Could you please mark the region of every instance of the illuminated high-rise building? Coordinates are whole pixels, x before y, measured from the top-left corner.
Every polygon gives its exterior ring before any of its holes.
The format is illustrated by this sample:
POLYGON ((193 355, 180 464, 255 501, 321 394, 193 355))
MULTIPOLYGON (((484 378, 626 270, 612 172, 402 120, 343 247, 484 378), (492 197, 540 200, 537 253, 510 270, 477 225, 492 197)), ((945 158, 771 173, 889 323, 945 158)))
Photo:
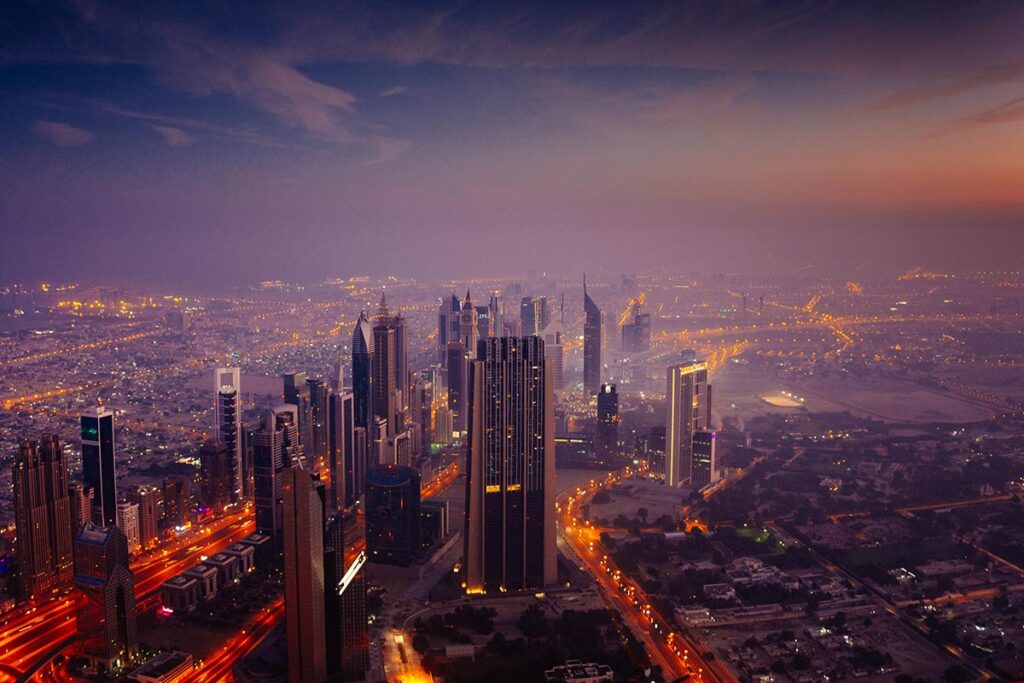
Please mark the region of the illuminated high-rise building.
POLYGON ((129 568, 128 542, 123 532, 115 526, 101 526, 88 522, 78 531, 74 546, 74 582, 84 596, 84 600, 80 601, 76 617, 79 649, 90 662, 108 671, 119 671, 136 656, 138 649, 134 576, 129 568))
POLYGON ((556 582, 555 513, 554 410, 553 387, 540 337, 504 338, 481 339, 476 360, 470 363, 469 442, 464 542, 466 588, 469 592, 533 589, 556 582))
POLYGON ((300 466, 285 467, 282 473, 283 547, 284 565, 284 590, 288 660, 288 679, 290 683, 321 683, 326 680, 326 664, 324 546, 324 514, 323 503, 312 476, 300 466))
POLYGON ((371 562, 405 566, 410 563, 420 548, 420 476, 418 471, 410 467, 393 464, 372 467, 366 475, 366 548, 368 558, 371 562))
POLYGON ((141 539, 139 507, 137 503, 123 501, 117 504, 117 526, 124 534, 127 541, 129 554, 134 555, 138 554, 142 546, 141 539))
POLYGON ((620 420, 618 402, 618 396, 615 384, 602 384, 601 388, 597 395, 597 417, 595 445, 595 450, 598 457, 606 462, 619 455, 618 438, 618 428, 620 420))
POLYGON ((362 681, 369 666, 369 646, 366 596, 367 590, 364 566, 366 559, 364 551, 349 559, 347 549, 357 545, 358 524, 354 514, 334 511, 327 518, 324 534, 326 671, 328 681, 362 681))
POLYGON ((93 520, 103 526, 114 526, 116 522, 116 511, 117 499, 115 469, 115 450, 113 412, 101 407, 85 411, 81 417, 81 435, 83 478, 94 490, 94 503, 93 520))
POLYGON ((490 336, 502 336, 504 327, 504 302, 502 296, 499 292, 492 292, 488 302, 488 309, 490 336))
POLYGON ((716 444, 717 433, 709 429, 695 431, 692 442, 692 466, 691 485, 695 488, 706 486, 717 481, 718 475, 716 444))
POLYGON ((522 336, 541 335, 548 324, 548 317, 547 298, 543 296, 530 296, 521 298, 520 309, 520 331, 522 336))
POLYGON ((356 452, 355 428, 356 430, 354 396, 352 392, 339 391, 330 397, 329 417, 330 421, 329 457, 330 485, 328 491, 328 507, 340 510, 353 506, 362 494, 363 482, 365 470, 365 453, 356 452))
POLYGON ((71 501, 68 491, 67 466, 60 442, 55 435, 46 435, 40 441, 22 440, 15 456, 12 477, 16 534, 15 549, 18 560, 22 593, 25 597, 40 596, 67 585, 73 576, 72 542, 73 536, 71 501))
POLYGON ((307 456, 313 458, 313 462, 319 462, 328 458, 330 438, 329 401, 331 392, 328 383, 321 379, 311 378, 306 381, 309 393, 312 444, 305 446, 307 456))
POLYGON ((226 445, 228 453, 228 470, 226 476, 229 483, 228 489, 230 501, 235 502, 243 498, 245 491, 245 482, 248 477, 246 469, 246 460, 243 456, 241 393, 240 369, 236 367, 215 368, 215 404, 217 439, 226 445))
POLYGON ((397 376, 395 333, 393 322, 384 295, 382 295, 373 326, 372 389, 372 403, 375 417, 387 420, 387 431, 389 438, 396 433, 396 415, 398 407, 396 402, 397 376))
POLYGON ((559 392, 564 389, 564 350, 563 339, 565 335, 563 322, 559 319, 550 322, 544 330, 542 336, 544 340, 545 354, 546 358, 550 359, 551 365, 552 382, 554 391, 559 392))
POLYGON ((203 443, 200 449, 200 475, 201 497, 203 505, 213 509, 220 510, 232 500, 232 486, 235 480, 232 476, 231 465, 233 454, 228 444, 222 441, 207 438, 203 443))
MULTIPOLYGON (((392 319, 392 325, 394 332, 395 357, 394 357, 397 410, 403 414, 407 412, 409 403, 408 391, 409 379, 408 356, 408 331, 404 314, 399 310, 392 319)), ((400 428, 401 424, 396 424, 396 429, 400 428)))
POLYGON ((621 328, 622 340, 622 351, 637 352, 650 350, 651 332, 651 318, 649 313, 642 313, 640 301, 635 301, 630 311, 630 316, 621 328))
POLYGON ((128 500, 139 505, 139 533, 141 545, 145 547, 155 542, 159 537, 159 507, 161 492, 157 487, 150 485, 132 486, 127 495, 128 500))
POLYGON ((706 361, 689 360, 669 368, 667 375, 666 404, 667 411, 666 432, 665 478, 668 485, 676 487, 691 483, 693 475, 693 441, 695 433, 709 427, 711 414, 710 389, 706 361))
POLYGON ((467 290, 466 296, 462 303, 462 309, 460 317, 460 340, 465 348, 468 355, 469 359, 475 358, 477 341, 480 338, 478 324, 478 315, 475 307, 472 302, 469 290, 467 290))
POLYGON ((466 399, 467 389, 468 361, 466 348, 461 341, 449 342, 448 349, 447 376, 447 408, 452 417, 454 431, 465 432, 467 421, 466 399))
POLYGON ((305 372, 291 372, 283 375, 284 397, 284 404, 294 405, 297 409, 299 440, 305 452, 312 457, 315 457, 315 445, 312 402, 305 372))
POLYGON ((167 527, 173 528, 183 526, 188 512, 191 493, 191 479, 180 476, 174 476, 163 479, 161 489, 164 511, 164 522, 167 527))
POLYGON ((453 292, 447 297, 443 298, 439 306, 438 323, 438 347, 439 361, 442 368, 447 368, 447 354, 448 344, 459 339, 461 335, 461 303, 453 292))
POLYGON ((94 491, 90 485, 80 481, 70 481, 68 485, 68 494, 70 503, 71 517, 72 543, 80 527, 91 520, 94 503, 94 491))
POLYGON ((257 531, 273 539, 276 548, 281 548, 283 543, 283 519, 280 503, 283 483, 282 471, 291 466, 293 458, 302 451, 298 447, 298 428, 296 424, 296 411, 293 406, 278 406, 263 413, 263 421, 260 429, 253 433, 254 493, 255 522, 257 531))
POLYGON ((585 313, 584 334, 584 367, 583 372, 585 393, 591 396, 599 392, 602 379, 602 320, 603 316, 601 311, 588 293, 584 275, 584 309, 585 313))
POLYGON ((355 408, 355 426, 364 428, 367 433, 372 432, 373 420, 375 414, 373 406, 373 374, 372 369, 374 352, 373 331, 365 311, 362 311, 353 332, 352 349, 352 390, 355 408))

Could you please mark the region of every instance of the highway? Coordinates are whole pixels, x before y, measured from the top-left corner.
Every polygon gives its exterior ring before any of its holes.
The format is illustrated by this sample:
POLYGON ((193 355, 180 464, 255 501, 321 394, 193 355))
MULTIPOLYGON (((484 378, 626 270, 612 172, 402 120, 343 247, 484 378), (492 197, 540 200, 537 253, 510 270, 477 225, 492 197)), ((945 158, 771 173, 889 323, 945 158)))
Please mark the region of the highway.
POLYGON ((701 656, 699 646, 676 626, 672 614, 667 618, 652 607, 640 586, 633 582, 617 568, 600 541, 600 532, 582 517, 581 511, 597 491, 614 484, 624 477, 632 476, 631 468, 626 468, 621 474, 610 473, 602 480, 591 480, 589 487, 564 494, 558 501, 558 520, 561 537, 580 565, 588 569, 593 576, 608 606, 618 612, 644 646, 653 663, 660 666, 667 681, 689 676, 690 680, 715 682, 736 681, 735 677, 717 659, 706 663, 701 656))

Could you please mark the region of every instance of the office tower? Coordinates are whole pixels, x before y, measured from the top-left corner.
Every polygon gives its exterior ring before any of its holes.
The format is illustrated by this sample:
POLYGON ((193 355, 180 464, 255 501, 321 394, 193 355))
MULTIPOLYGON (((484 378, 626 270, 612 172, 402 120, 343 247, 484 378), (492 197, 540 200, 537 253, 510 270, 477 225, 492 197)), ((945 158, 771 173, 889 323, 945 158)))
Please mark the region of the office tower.
POLYGON ((375 466, 368 471, 366 479, 366 547, 369 560, 376 563, 406 566, 410 564, 420 547, 420 476, 418 471, 410 467, 393 464, 375 466))
POLYGON ((692 475, 691 484, 694 488, 698 488, 709 485, 717 480, 716 433, 708 429, 703 429, 695 432, 692 441, 692 475))
POLYGON ((299 440, 305 452, 315 457, 314 445, 312 406, 309 386, 304 371, 283 374, 284 396, 284 403, 295 406, 297 410, 297 423, 299 431, 299 440))
POLYGON ((312 440, 311 445, 305 447, 307 456, 313 458, 312 462, 318 463, 328 457, 330 437, 329 404, 330 390, 328 384, 321 379, 310 378, 306 382, 309 394, 311 408, 310 412, 312 440))
POLYGON ((159 506, 160 490, 151 485, 132 486, 127 495, 128 500, 139 505, 139 530, 140 542, 143 547, 155 542, 159 536, 159 506))
POLYGON ((410 429, 406 429, 398 433, 389 440, 388 455, 385 464, 392 464, 408 466, 412 463, 412 455, 415 448, 415 443, 413 439, 414 430, 410 429))
POLYGON ((372 367, 373 363, 373 335, 372 328, 364 310, 361 314, 353 331, 352 352, 352 388, 355 404, 355 422, 358 427, 363 427, 368 433, 372 429, 374 413, 372 401, 373 395, 372 367))
POLYGON ((229 501, 235 502, 243 499, 247 474, 243 452, 241 413, 241 395, 240 368, 215 368, 216 424, 216 438, 227 446, 228 458, 228 470, 226 475, 229 482, 229 501))
POLYGON ((94 492, 91 486, 81 481, 71 481, 68 485, 68 494, 70 502, 72 539, 72 543, 80 527, 91 519, 94 502, 94 492))
POLYGON ((448 409, 452 416, 454 431, 463 432, 466 428, 468 414, 466 410, 467 376, 468 362, 466 349, 461 341, 450 342, 448 347, 447 380, 448 389, 447 398, 448 409))
POLYGON ((170 528, 180 527, 184 525, 186 515, 189 507, 188 503, 191 493, 190 486, 191 480, 183 477, 173 477, 162 480, 162 493, 164 508, 164 517, 165 525, 170 528))
POLYGON ((127 543, 129 555, 137 555, 141 548, 141 541, 139 508, 138 504, 130 502, 122 502, 117 505, 116 511, 117 521, 117 527, 124 533, 127 543))
POLYGON ((418 430, 418 437, 419 447, 414 451, 414 455, 422 455, 430 442, 430 436, 432 416, 432 405, 433 399, 432 395, 433 385, 432 380, 427 378, 433 376, 433 367, 429 370, 415 373, 410 384, 409 395, 409 415, 418 430))
POLYGON ((442 406, 437 409, 434 416, 434 427, 432 433, 432 442, 443 445, 449 445, 453 440, 454 425, 451 411, 448 410, 447 406, 442 406))
POLYGON ((282 510, 279 504, 282 496, 282 472, 291 465, 297 453, 301 452, 298 446, 298 428, 296 422, 297 411, 294 406, 280 405, 263 413, 262 425, 253 435, 254 502, 256 530, 271 538, 276 548, 281 549, 283 541, 283 525, 282 510))
POLYGON ((391 454, 389 448, 389 439, 387 435, 388 425, 386 420, 379 417, 375 419, 372 435, 372 455, 368 460, 368 468, 375 465, 387 463, 391 459, 391 454))
POLYGON ((232 500, 234 480, 232 473, 231 462, 234 454, 227 443, 213 439, 206 439, 200 449, 200 480, 202 504, 211 509, 220 510, 232 500))
POLYGON ((366 596, 367 590, 364 566, 366 559, 365 552, 359 552, 350 562, 346 556, 347 549, 358 545, 358 528, 355 514, 333 511, 327 518, 324 531, 325 623, 327 681, 362 681, 369 666, 369 646, 366 596))
POLYGON ((464 551, 467 592, 537 588, 556 581, 555 515, 554 404, 549 364, 544 358, 544 341, 538 337, 494 338, 480 341, 477 359, 470 364, 470 414, 469 453, 467 458, 464 551))
POLYGON ((668 368, 666 398, 667 413, 666 426, 666 481, 668 485, 678 487, 691 481, 693 464, 693 438, 696 431, 708 428, 710 421, 710 400, 706 361, 689 360, 668 368))
POLYGON ((355 431, 355 414, 354 395, 350 392, 340 391, 331 395, 329 407, 329 458, 330 486, 328 492, 328 507, 339 510, 350 507, 357 502, 362 493, 362 483, 365 467, 365 453, 356 452, 355 431))
POLYGON ((584 307, 585 313, 584 336, 584 392, 591 396, 599 391, 602 380, 602 313, 587 292, 585 276, 584 277, 584 307))
POLYGON ((309 472, 298 466, 282 470, 282 494, 284 557, 284 588, 288 661, 288 679, 290 683, 321 683, 326 680, 324 572, 324 512, 322 499, 309 472))
POLYGON ((501 294, 497 292, 492 292, 488 303, 490 336, 501 336, 504 323, 504 303, 501 294))
POLYGON ((397 407, 396 400, 396 360, 395 329, 383 294, 373 324, 372 390, 373 394, 372 403, 375 416, 387 420, 387 431, 389 438, 397 431, 396 420, 397 407))
POLYGON ((15 549, 18 560, 22 594, 26 597, 45 594, 70 582, 73 572, 72 543, 72 502, 68 493, 67 466, 60 442, 55 435, 46 435, 40 441, 22 440, 15 456, 12 477, 16 535, 15 549))
POLYGON ((466 296, 462 304, 462 309, 460 317, 460 340, 465 348, 469 358, 471 359, 475 358, 477 340, 479 339, 478 316, 476 309, 471 300, 470 292, 467 290, 466 296))
POLYGON ((564 331, 564 326, 560 319, 549 323, 542 333, 544 341, 545 355, 551 362, 551 369, 553 390, 557 392, 564 390, 564 347, 563 343, 564 331))
POLYGON ((81 433, 83 478, 93 489, 95 497, 94 503, 93 520, 103 526, 114 526, 116 522, 116 507, 117 501, 115 471, 115 452, 113 412, 102 407, 85 411, 81 417, 81 433))
POLYGON ((115 526, 101 526, 88 522, 78 532, 74 546, 74 582, 86 598, 80 602, 76 617, 77 633, 81 651, 92 663, 109 671, 119 670, 133 659, 138 650, 134 577, 129 568, 129 557, 127 540, 123 532, 115 526))
POLYGON ((477 305, 475 307, 477 318, 477 338, 486 338, 490 336, 494 336, 493 322, 489 306, 485 305, 477 305))
POLYGON ((634 300, 626 323, 622 325, 622 350, 629 352, 642 352, 650 349, 651 331, 650 313, 642 313, 640 301, 634 300))
POLYGON ((541 335, 544 329, 548 324, 547 298, 543 296, 522 297, 520 307, 520 331, 522 336, 541 335))
POLYGON ((448 344, 459 339, 461 335, 461 304, 456 295, 453 293, 441 301, 439 308, 438 329, 438 343, 439 361, 442 368, 447 368, 447 352, 448 344))
MULTIPOLYGON (((408 406, 408 388, 409 380, 408 357, 408 341, 406 320, 402 312, 398 311, 392 319, 392 326, 394 330, 394 342, 395 354, 394 358, 395 372, 395 380, 397 396, 397 409, 403 412, 407 412, 408 406)), ((401 427, 397 424, 396 429, 401 427)))
POLYGON ((428 547, 446 538, 449 533, 449 505, 447 500, 421 500, 421 547, 428 547))
POLYGON ((618 405, 618 397, 615 384, 603 384, 597 396, 597 419, 595 445, 595 450, 598 458, 606 461, 619 455, 618 440, 618 428, 620 420, 618 405))

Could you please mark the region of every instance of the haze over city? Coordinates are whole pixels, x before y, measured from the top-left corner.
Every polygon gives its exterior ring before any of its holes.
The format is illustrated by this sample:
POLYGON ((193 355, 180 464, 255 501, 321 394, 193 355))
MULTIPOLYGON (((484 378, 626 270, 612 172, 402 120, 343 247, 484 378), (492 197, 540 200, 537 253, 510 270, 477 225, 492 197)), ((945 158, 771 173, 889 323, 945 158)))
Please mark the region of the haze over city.
POLYGON ((1024 10, 1022 2, 542 2, 134 3, 12 0, 0 6, 0 624, 0 683, 527 683, 918 683, 1024 682, 1024 10))

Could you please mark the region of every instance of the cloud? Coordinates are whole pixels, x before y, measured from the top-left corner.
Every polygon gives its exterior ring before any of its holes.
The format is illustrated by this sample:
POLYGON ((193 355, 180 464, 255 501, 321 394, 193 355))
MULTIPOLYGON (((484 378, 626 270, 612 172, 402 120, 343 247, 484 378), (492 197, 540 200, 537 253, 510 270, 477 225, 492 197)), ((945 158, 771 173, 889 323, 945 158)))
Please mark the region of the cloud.
POLYGON ((59 147, 76 147, 85 145, 93 141, 96 137, 94 133, 65 123, 41 120, 37 120, 32 126, 33 131, 52 144, 59 147))
POLYGON ((1014 65, 990 68, 956 80, 905 90, 868 104, 861 110, 867 112, 888 110, 910 106, 960 94, 978 88, 1024 80, 1024 65, 1014 65))
POLYGON ((389 97, 397 95, 406 92, 408 89, 408 87, 403 85, 396 85, 387 89, 386 89, 379 93, 379 97, 389 97))
POLYGON ((185 147, 190 146, 195 143, 196 138, 191 134, 179 128, 168 126, 152 124, 151 128, 163 137, 166 144, 170 147, 185 147))
POLYGON ((997 106, 956 120, 926 136, 930 140, 961 132, 980 126, 1024 121, 1024 97, 1018 97, 997 106))
POLYGON ((375 135, 371 137, 370 142, 375 148, 375 154, 373 158, 366 163, 369 165, 381 164, 389 162, 399 158, 405 154, 412 146, 411 142, 407 140, 392 138, 380 135, 375 135))

